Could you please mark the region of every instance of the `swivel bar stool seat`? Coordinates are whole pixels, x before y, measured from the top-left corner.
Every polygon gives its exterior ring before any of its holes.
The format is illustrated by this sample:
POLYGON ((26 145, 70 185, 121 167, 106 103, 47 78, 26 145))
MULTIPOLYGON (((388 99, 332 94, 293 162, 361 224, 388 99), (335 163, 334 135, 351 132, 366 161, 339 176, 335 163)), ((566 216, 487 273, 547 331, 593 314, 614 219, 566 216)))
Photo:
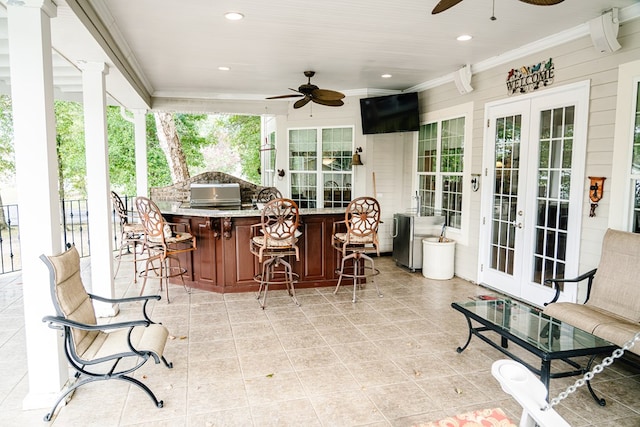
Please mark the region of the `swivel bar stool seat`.
POLYGON ((367 254, 375 253, 379 256, 379 245, 377 232, 380 222, 380 205, 374 197, 360 197, 351 201, 346 209, 345 220, 333 222, 332 246, 341 253, 342 259, 340 269, 335 272, 340 275, 334 294, 337 293, 343 278, 352 278, 354 287, 352 302, 356 303, 356 292, 359 282, 370 278, 375 285, 378 296, 383 297, 373 277, 380 272, 375 267, 373 259, 367 254), (351 266, 346 265, 351 261, 351 266))
POLYGON ((270 284, 285 284, 289 294, 297 305, 300 305, 295 295, 295 289, 294 285, 298 278, 297 274, 293 273, 292 266, 286 258, 293 256, 299 261, 299 250, 297 243, 300 234, 298 230, 299 222, 299 210, 297 204, 292 200, 284 198, 277 198, 266 203, 261 213, 261 223, 252 226, 252 235, 250 243, 250 251, 257 257, 260 264, 262 264, 261 273, 255 276, 254 280, 260 284, 257 295, 261 308, 265 308, 267 293, 270 284))

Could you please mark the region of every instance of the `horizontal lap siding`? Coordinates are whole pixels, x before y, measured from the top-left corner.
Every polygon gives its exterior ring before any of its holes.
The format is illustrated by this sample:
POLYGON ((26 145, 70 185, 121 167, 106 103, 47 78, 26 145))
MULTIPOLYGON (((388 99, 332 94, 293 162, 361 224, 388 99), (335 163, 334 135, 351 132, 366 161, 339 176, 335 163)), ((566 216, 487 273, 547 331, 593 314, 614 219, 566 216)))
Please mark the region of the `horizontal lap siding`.
MULTIPOLYGON (((551 88, 586 80, 591 80, 586 176, 611 176, 618 70, 618 65, 640 59, 640 18, 620 25, 618 40, 623 47, 613 54, 601 54, 594 49, 589 35, 545 51, 534 53, 473 75, 471 84, 475 91, 461 96, 452 82, 425 91, 421 96, 421 112, 436 111, 470 101, 474 101, 474 115, 472 145, 472 165, 464 165, 474 173, 485 173, 482 162, 485 125, 484 109, 486 103, 509 98, 506 89, 506 76, 509 69, 534 64, 552 57, 555 67, 555 78, 551 88)), ((600 244, 608 222, 609 202, 606 196, 600 201, 596 218, 589 218, 589 201, 586 196, 584 201, 580 261, 580 271, 585 271, 596 266, 600 257, 600 244)), ((469 245, 456 245, 456 275, 472 280, 477 279, 478 261, 478 241, 480 230, 481 190, 471 194, 471 210, 465 214, 470 215, 469 245)), ((585 175, 583 191, 587 191, 588 183, 585 175)))

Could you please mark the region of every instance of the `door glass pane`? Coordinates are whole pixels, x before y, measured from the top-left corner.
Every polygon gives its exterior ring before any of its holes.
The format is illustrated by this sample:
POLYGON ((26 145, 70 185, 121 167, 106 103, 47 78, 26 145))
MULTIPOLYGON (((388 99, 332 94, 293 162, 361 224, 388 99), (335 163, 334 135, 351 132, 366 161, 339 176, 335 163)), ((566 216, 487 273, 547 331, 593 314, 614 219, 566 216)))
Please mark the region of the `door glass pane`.
POLYGON ((531 280, 535 283, 543 284, 545 279, 564 277, 567 241, 567 230, 569 201, 571 186, 571 171, 573 148, 574 106, 541 111, 540 148, 538 166, 538 181, 536 225, 533 260, 534 269, 531 280))
POLYGON ((493 211, 491 253, 491 268, 509 274, 513 274, 514 253, 515 245, 515 231, 517 200, 517 187, 519 179, 519 164, 521 115, 498 118, 496 122, 495 161, 495 184, 492 198, 494 202, 493 211))

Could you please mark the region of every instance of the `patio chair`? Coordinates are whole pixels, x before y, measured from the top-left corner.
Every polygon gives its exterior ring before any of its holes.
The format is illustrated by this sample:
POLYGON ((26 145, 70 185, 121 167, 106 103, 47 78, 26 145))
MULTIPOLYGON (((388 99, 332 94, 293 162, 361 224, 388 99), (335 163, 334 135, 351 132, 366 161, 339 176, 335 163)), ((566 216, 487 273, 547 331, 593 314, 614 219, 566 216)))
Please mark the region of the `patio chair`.
POLYGON ((47 322, 52 329, 63 330, 66 358, 75 371, 74 380, 61 394, 48 414, 44 417, 44 421, 50 421, 57 407, 68 395, 81 386, 91 382, 114 379, 124 381, 140 387, 152 400, 158 408, 163 407, 163 401, 157 399, 149 387, 129 375, 142 366, 151 357, 157 365, 162 360, 166 367, 173 368, 173 364, 168 362, 163 355, 169 331, 162 325, 151 321, 146 312, 148 301, 161 299, 159 295, 114 299, 105 298, 87 293, 82 282, 80 270, 80 256, 73 246, 59 255, 40 257, 50 271, 50 292, 57 315, 44 317, 42 322, 47 322), (98 325, 93 304, 94 300, 113 304, 136 303, 142 302, 142 319, 98 325))

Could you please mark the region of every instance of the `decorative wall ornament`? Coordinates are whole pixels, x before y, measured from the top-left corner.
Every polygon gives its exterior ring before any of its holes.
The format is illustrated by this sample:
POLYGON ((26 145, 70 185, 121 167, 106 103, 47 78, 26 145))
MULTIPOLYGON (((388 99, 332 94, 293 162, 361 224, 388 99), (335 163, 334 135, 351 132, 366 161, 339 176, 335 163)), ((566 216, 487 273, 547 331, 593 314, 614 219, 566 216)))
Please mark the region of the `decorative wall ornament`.
POLYGON ((507 76, 506 83, 509 96, 518 93, 524 93, 533 91, 552 84, 554 79, 554 65, 551 58, 547 61, 542 61, 534 65, 528 66, 523 66, 518 69, 511 69, 507 76))

